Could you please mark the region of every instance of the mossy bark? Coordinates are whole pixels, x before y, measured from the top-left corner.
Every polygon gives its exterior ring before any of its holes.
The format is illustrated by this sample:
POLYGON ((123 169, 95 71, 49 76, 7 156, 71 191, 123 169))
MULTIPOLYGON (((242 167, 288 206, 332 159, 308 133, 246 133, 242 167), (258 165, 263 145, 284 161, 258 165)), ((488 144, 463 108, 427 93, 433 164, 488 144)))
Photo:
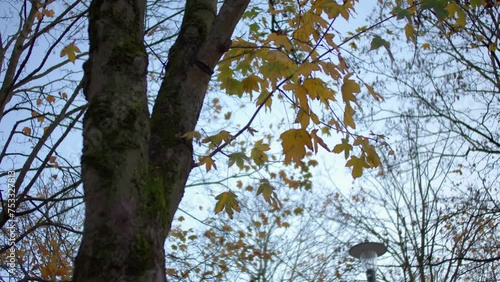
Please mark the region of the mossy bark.
POLYGON ((188 0, 179 37, 170 51, 164 79, 150 118, 147 106, 146 86, 147 58, 143 41, 145 0, 93 0, 89 12, 89 25, 90 55, 84 66, 85 76, 84 93, 90 105, 84 119, 84 146, 82 158, 82 174, 86 211, 82 244, 75 262, 74 281, 105 281, 165 281, 164 241, 170 229, 172 220, 184 192, 184 187, 193 164, 193 150, 190 142, 180 137, 183 133, 194 130, 213 68, 227 49, 229 39, 249 0, 233 0, 225 2, 216 16, 216 0, 188 0))

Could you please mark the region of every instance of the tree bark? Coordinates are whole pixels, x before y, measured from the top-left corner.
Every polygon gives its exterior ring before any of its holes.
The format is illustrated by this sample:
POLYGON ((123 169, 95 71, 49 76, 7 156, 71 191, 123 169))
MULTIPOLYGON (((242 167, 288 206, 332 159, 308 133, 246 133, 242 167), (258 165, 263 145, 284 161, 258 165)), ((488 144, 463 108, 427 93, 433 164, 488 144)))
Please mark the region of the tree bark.
POLYGON ((217 0, 188 0, 179 36, 170 51, 164 78, 157 97, 151 118, 148 113, 146 90, 147 56, 143 42, 145 0, 93 0, 89 12, 89 38, 90 42, 89 59, 84 66, 85 76, 84 93, 89 103, 89 107, 84 119, 84 146, 82 158, 82 173, 86 211, 82 244, 75 262, 74 281, 166 281, 164 242, 181 199, 188 176, 194 164, 192 143, 179 136, 195 129, 210 78, 214 68, 230 44, 230 37, 250 0, 226 0, 217 15, 217 0))

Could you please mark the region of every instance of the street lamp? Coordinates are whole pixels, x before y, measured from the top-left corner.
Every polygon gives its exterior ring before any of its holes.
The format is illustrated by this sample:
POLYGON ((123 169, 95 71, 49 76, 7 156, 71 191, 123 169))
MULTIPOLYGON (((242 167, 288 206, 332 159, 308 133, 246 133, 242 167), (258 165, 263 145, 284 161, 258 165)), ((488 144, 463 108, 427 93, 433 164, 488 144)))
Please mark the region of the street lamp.
POLYGON ((349 254, 355 258, 359 258, 366 269, 367 281, 370 282, 376 282, 376 276, 377 258, 385 253, 388 249, 381 243, 377 243, 365 241, 364 243, 357 244, 349 249, 349 254))

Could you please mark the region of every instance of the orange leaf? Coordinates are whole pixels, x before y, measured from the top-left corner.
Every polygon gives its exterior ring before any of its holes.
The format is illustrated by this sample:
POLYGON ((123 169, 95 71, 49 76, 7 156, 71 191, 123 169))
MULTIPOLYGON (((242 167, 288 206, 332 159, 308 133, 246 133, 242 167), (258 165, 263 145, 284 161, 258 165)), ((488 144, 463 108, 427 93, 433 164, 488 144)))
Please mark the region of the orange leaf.
POLYGON ((54 96, 50 95, 49 94, 46 98, 46 99, 49 103, 53 103, 57 100, 56 99, 54 96))
POLYGON ((22 131, 24 134, 30 136, 32 132, 31 128, 29 127, 24 127, 22 131))
POLYGON ((175 269, 169 268, 166 270, 167 275, 172 275, 176 274, 177 271, 175 269))

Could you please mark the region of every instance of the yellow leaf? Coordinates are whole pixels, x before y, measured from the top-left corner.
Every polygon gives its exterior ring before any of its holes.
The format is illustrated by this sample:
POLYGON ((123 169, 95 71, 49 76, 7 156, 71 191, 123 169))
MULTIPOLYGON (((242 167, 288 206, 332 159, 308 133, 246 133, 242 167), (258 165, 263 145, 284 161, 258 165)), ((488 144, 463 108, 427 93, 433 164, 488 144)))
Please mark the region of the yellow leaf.
POLYGON ((311 131, 311 137, 313 141, 314 152, 317 153, 318 151, 318 144, 322 147, 328 151, 330 151, 330 150, 323 140, 323 139, 318 136, 317 133, 318 129, 313 129, 315 130, 311 131))
POLYGON ((214 161, 211 157, 207 156, 203 157, 200 157, 199 167, 200 166, 204 164, 207 172, 213 167, 215 169, 217 169, 216 165, 214 161))
POLYGON ((329 75, 335 80, 341 79, 340 78, 341 76, 339 70, 338 71, 338 66, 330 62, 324 62, 322 61, 318 63, 322 66, 322 68, 324 73, 329 75))
POLYGON ((37 121, 41 123, 42 122, 44 121, 44 117, 45 116, 41 115, 37 117, 37 121))
POLYGON ((306 129, 309 124, 310 120, 309 114, 303 109, 302 108, 298 110, 298 112, 297 116, 295 120, 295 123, 299 123, 301 124, 301 128, 306 129))
POLYGON ((31 115, 33 116, 31 117, 35 117, 39 115, 36 111, 32 111, 31 115))
POLYGON ((60 56, 62 57, 67 56, 69 61, 70 61, 73 63, 75 62, 76 58, 76 53, 81 53, 80 49, 73 43, 71 43, 63 48, 61 51, 60 56))
POLYGON ((354 116, 355 111, 348 103, 345 108, 344 115, 344 122, 346 126, 350 126, 351 128, 355 129, 356 127, 355 123, 353 119, 353 114, 354 116))
POLYGON ((306 94, 308 93, 308 89, 305 86, 297 84, 292 84, 288 83, 290 84, 285 84, 283 87, 284 90, 294 91, 295 96, 296 100, 300 106, 300 107, 304 108, 308 108, 308 104, 306 94))
POLYGON ((466 16, 465 12, 455 3, 456 2, 450 1, 449 5, 445 8, 447 9, 450 16, 456 18, 456 24, 461 27, 465 27, 466 23, 466 16))
POLYGON ((351 156, 351 158, 347 161, 346 166, 347 167, 352 167, 352 174, 353 178, 357 178, 361 176, 362 176, 363 171, 363 168, 369 168, 370 166, 366 162, 364 156, 363 156, 360 158, 359 158, 355 156, 351 156))
POLYGON ((213 148, 222 144, 222 142, 230 142, 232 137, 232 136, 228 131, 222 130, 222 131, 214 135, 207 137, 202 140, 202 143, 209 143, 209 148, 213 148))
POLYGON ((412 25, 408 23, 405 27, 405 34, 408 40, 415 41, 416 37, 415 35, 415 31, 412 25))
POLYGON ((364 85, 368 90, 368 91, 376 101, 384 101, 384 98, 378 93, 374 91, 373 87, 369 85, 366 83, 364 83, 364 85))
POLYGON ((257 99, 256 104, 258 106, 264 103, 265 106, 270 109, 272 104, 272 95, 270 95, 270 93, 266 91, 263 91, 259 96, 257 99))
POLYGON ((37 105, 41 105, 42 103, 42 99, 40 98, 38 98, 36 102, 37 105))
POLYGON ((279 46, 283 46, 287 51, 290 51, 292 48, 292 46, 287 36, 275 33, 271 33, 268 37, 269 42, 270 41, 274 41, 275 45, 279 47, 279 46))
POLYGON ((187 132, 181 136, 181 138, 185 138, 189 140, 194 139, 200 139, 201 137, 201 133, 197 131, 189 131, 191 132, 187 132))
POLYGON ((259 165, 259 166, 264 164, 268 161, 268 157, 266 153, 264 152, 270 150, 270 148, 269 144, 263 143, 265 142, 261 139, 262 140, 257 141, 251 151, 251 158, 254 160, 255 164, 259 165))
POLYGON ((349 158, 350 152, 353 148, 354 147, 350 144, 349 143, 347 138, 342 138, 341 140, 342 142, 334 147, 333 152, 338 154, 344 151, 345 159, 349 158))
MULTIPOLYGON (((239 152, 237 153, 233 153, 228 156, 229 157, 228 166, 230 167, 235 164, 241 169, 244 169, 245 165, 244 165, 249 159, 243 152, 239 152)), ((239 188, 241 188, 240 186, 239 188)))
POLYGON ((232 220, 233 216, 234 211, 240 212, 240 210, 239 203, 237 199, 237 195, 230 191, 227 192, 224 192, 220 194, 216 197, 217 202, 214 210, 216 214, 224 210, 232 220))
POLYGON ((32 131, 30 127, 24 127, 22 131, 23 133, 24 134, 30 136, 32 131))
POLYGON ((430 49, 430 44, 429 43, 426 43, 422 44, 421 48, 422 46, 422 49, 426 50, 430 49))
POLYGON ((363 151, 363 156, 366 156, 366 161, 370 167, 376 167, 380 165, 380 159, 377 152, 376 151, 375 147, 369 143, 369 139, 358 136, 354 142, 352 143, 355 145, 361 145, 361 147, 363 151))
POLYGON ((261 183, 257 191, 257 195, 262 195, 267 202, 271 203, 271 198, 274 191, 274 188, 270 185, 268 181, 263 181, 262 185, 261 183))
POLYGON ((302 160, 306 154, 306 147, 312 150, 313 149, 310 134, 304 129, 290 129, 281 134, 283 152, 285 156, 284 163, 289 165, 293 161, 298 164, 302 164, 302 160))
POLYGON ((56 100, 54 96, 50 95, 49 94, 46 98, 46 100, 50 103, 54 103, 56 100))
POLYGON ((343 84, 341 87, 342 97, 345 103, 353 102, 357 102, 357 98, 355 97, 355 93, 359 93, 360 92, 360 88, 359 84, 348 78, 352 75, 350 74, 346 76, 345 76, 343 80, 343 84))
POLYGON ((259 86, 258 82, 262 81, 260 80, 262 79, 258 77, 253 74, 249 76, 242 80, 241 85, 242 91, 247 93, 252 94, 253 91, 259 91, 259 86))
POLYGON ((303 63, 299 68, 297 71, 297 74, 300 74, 304 76, 305 77, 309 77, 313 71, 320 71, 320 69, 317 63, 303 63))
POLYGON ((60 96, 64 99, 67 99, 68 96, 67 93, 63 92, 60 96))

